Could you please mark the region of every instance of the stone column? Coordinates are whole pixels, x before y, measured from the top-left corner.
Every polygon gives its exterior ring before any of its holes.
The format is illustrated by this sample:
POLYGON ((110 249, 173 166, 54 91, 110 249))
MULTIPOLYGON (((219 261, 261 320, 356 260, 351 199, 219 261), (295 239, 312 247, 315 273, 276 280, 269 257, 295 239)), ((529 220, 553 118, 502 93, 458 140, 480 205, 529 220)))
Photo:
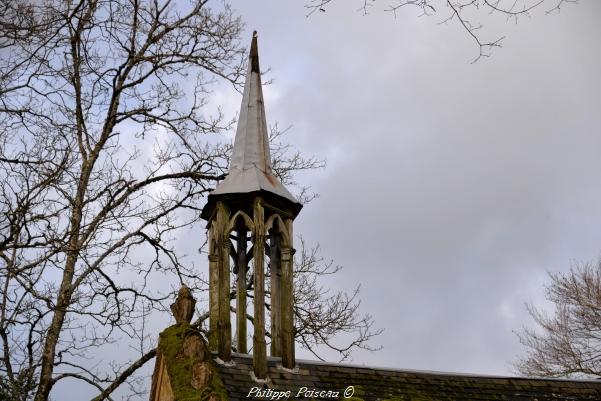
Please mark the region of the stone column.
POLYGON ((216 230, 219 230, 217 234, 217 245, 219 253, 219 259, 218 263, 219 267, 219 315, 218 326, 219 340, 218 353, 220 358, 224 361, 229 361, 231 358, 231 335, 230 302, 230 270, 229 266, 230 250, 230 245, 229 236, 226 230, 229 223, 229 211, 223 202, 217 202, 217 221, 216 230))
POLYGON ((274 227, 269 230, 270 236, 270 289, 271 311, 271 356, 281 356, 281 308, 280 304, 281 284, 280 280, 281 276, 281 235, 278 228, 274 227))
POLYGON ((264 210, 261 198, 256 198, 253 206, 254 230, 253 234, 254 284, 254 323, 253 346, 253 356, 254 374, 259 379, 265 379, 267 374, 266 346, 265 335, 265 299, 264 288, 265 284, 264 269, 264 251, 265 231, 264 210))
POLYGON ((292 220, 288 218, 285 223, 287 227, 289 240, 285 247, 281 249, 281 269, 282 273, 281 284, 281 304, 280 308, 281 312, 282 340, 282 364, 285 368, 292 369, 295 367, 294 333, 294 310, 293 306, 294 302, 293 291, 293 243, 292 220))

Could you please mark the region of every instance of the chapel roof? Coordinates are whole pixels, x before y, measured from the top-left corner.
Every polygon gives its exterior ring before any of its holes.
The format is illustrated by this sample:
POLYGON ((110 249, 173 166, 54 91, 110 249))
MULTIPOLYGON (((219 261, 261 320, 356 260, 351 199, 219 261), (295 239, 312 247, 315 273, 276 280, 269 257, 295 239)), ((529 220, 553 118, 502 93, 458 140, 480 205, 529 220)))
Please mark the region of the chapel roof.
MULTIPOLYGON (((301 388, 340 391, 338 400, 345 400, 343 393, 348 386, 354 386, 354 393, 350 401, 484 401, 495 400, 518 401, 586 401, 601 400, 601 382, 590 380, 547 379, 494 376, 436 372, 371 367, 367 366, 300 360, 296 360, 297 368, 296 372, 287 371, 281 367, 279 358, 268 358, 268 382, 263 384, 257 383, 252 377, 252 355, 233 354, 233 364, 217 364, 217 369, 228 393, 228 400, 233 401, 254 399, 247 396, 253 387, 271 388, 280 391, 292 390, 291 399, 295 399, 296 392, 301 388)), ((305 395, 302 399, 330 399, 309 396, 305 395)))

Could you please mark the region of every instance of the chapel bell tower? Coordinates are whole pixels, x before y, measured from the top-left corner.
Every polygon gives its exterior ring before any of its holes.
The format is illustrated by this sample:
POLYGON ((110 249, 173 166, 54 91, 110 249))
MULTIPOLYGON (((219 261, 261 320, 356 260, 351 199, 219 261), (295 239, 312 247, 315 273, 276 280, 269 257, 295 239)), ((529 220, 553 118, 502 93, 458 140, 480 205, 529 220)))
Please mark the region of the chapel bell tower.
POLYGON ((295 367, 293 312, 293 221, 302 207, 272 172, 267 126, 264 107, 257 43, 256 30, 252 39, 247 72, 239 118, 228 175, 208 197, 208 201, 201 214, 208 223, 210 293, 209 297, 210 315, 209 347, 224 361, 229 361, 231 357, 232 336, 231 307, 235 308, 236 348, 239 353, 247 353, 249 348, 247 342, 247 315, 252 316, 253 329, 252 346, 254 373, 258 379, 265 379, 267 374, 265 312, 266 277, 269 276, 271 345, 269 355, 281 357, 283 367, 291 369, 295 367), (247 291, 252 291, 252 313, 247 312, 247 291), (236 278, 234 291, 229 287, 232 273, 236 278))

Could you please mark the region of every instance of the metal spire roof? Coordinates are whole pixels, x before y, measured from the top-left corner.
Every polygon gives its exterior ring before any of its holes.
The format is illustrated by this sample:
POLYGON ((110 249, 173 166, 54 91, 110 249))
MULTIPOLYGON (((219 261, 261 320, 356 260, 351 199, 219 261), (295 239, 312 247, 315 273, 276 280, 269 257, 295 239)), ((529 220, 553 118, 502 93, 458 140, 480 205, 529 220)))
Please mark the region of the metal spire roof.
POLYGON ((272 172, 267 125, 265 114, 257 45, 257 33, 254 31, 250 50, 248 68, 232 156, 230 163, 228 176, 212 191, 211 196, 239 193, 246 193, 258 191, 265 191, 279 196, 296 204, 300 204, 272 172))

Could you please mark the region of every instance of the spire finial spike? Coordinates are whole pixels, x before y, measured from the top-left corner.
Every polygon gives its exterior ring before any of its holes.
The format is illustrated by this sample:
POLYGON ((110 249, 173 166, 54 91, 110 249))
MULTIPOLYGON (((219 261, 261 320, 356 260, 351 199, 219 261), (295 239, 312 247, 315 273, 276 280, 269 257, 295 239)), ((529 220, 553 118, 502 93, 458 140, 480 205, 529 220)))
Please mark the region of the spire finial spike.
POLYGON ((249 57, 249 61, 251 65, 251 72, 253 72, 260 73, 258 53, 257 37, 258 39, 258 37, 256 29, 253 33, 249 57))

